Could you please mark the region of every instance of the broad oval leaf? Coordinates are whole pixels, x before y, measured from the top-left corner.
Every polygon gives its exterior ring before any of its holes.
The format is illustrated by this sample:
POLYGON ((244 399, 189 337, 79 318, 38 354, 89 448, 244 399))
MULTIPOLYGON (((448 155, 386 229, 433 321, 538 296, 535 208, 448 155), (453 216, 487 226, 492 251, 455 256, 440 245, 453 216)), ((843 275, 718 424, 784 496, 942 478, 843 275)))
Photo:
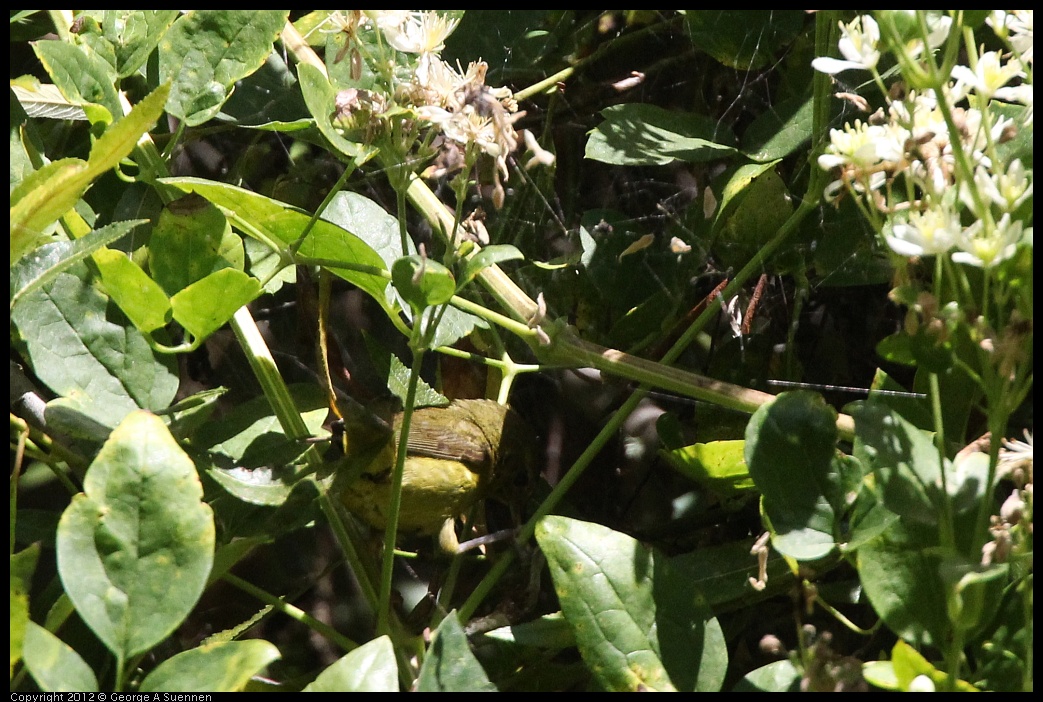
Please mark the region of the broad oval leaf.
POLYGON ((263 291, 258 280, 234 268, 223 268, 190 285, 172 297, 170 301, 174 319, 195 337, 196 342, 203 340, 230 320, 239 308, 257 298, 263 291))
POLYGON ((122 660, 149 650, 171 633, 194 607, 204 587, 213 562, 215 527, 211 508, 202 501, 202 487, 191 459, 182 451, 159 418, 145 411, 132 412, 112 433, 86 474, 83 493, 76 496, 59 521, 56 541, 58 571, 65 590, 81 617, 109 650, 122 660))
POLYGON ((548 563, 563 612, 573 630, 580 653, 600 685, 609 691, 664 690, 719 690, 727 665, 724 637, 704 598, 692 586, 661 554, 646 548, 632 538, 599 525, 552 515, 539 521, 535 535, 548 563))
POLYGON ((773 544, 783 553, 802 560, 812 560, 825 556, 833 550, 838 507, 843 504, 841 464, 835 460, 837 435, 836 412, 815 393, 800 391, 782 394, 756 411, 747 426, 745 455, 750 474, 763 496, 764 510, 773 526, 773 544))
POLYGON ((62 399, 110 430, 135 408, 159 410, 168 406, 178 388, 177 363, 170 355, 156 355, 142 335, 97 287, 83 263, 76 263, 56 275, 53 280, 25 296, 11 313, 35 374, 62 399))
POLYGON ((456 291, 456 282, 450 270, 436 261, 416 255, 399 258, 392 266, 392 282, 399 293, 416 311, 448 302, 456 291))
POLYGON ((136 327, 147 334, 168 324, 171 306, 166 294, 158 284, 150 277, 124 252, 106 248, 95 253, 93 258, 100 272, 107 293, 136 327))

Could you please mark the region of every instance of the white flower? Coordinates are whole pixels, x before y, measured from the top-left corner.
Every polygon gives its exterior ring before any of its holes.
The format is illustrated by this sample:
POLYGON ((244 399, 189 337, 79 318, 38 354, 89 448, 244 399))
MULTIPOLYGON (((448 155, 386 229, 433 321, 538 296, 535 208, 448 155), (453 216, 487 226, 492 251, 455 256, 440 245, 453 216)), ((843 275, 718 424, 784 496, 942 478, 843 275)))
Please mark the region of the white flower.
POLYGON ((984 232, 984 221, 980 219, 963 231, 957 239, 957 244, 961 250, 952 254, 952 261, 987 268, 1013 256, 1021 238, 1023 225, 1020 220, 1012 223, 1008 212, 997 223, 993 232, 984 232))
POLYGON ((399 51, 424 55, 439 52, 444 48, 444 41, 456 29, 459 19, 448 19, 434 11, 411 14, 406 20, 397 26, 389 26, 383 29, 384 35, 391 46, 399 51))
POLYGON ((413 12, 409 10, 362 10, 363 14, 381 30, 396 30, 411 17, 413 16, 413 12))
POLYGON ((986 21, 1000 38, 1008 41, 1021 60, 1028 64, 1032 64, 1033 34, 1033 12, 1029 10, 1014 10, 1010 11, 994 10, 990 14, 986 21))
POLYGON ((907 257, 939 254, 947 252, 954 244, 962 228, 957 214, 949 207, 940 206, 929 209, 923 213, 917 212, 911 213, 908 222, 896 222, 891 225, 890 231, 885 227, 885 238, 890 248, 898 254, 907 257))
POLYGON ((1004 86, 1015 77, 1023 76, 1021 63, 1014 58, 1002 64, 999 52, 992 51, 981 54, 973 71, 968 67, 960 65, 953 66, 952 77, 956 79, 958 85, 962 83, 968 85, 979 95, 986 99, 991 99, 995 92, 1004 86))
POLYGON ((839 24, 842 34, 838 44, 839 50, 846 60, 840 60, 827 57, 820 57, 813 60, 811 65, 817 70, 831 75, 850 69, 858 69, 869 70, 874 69, 880 57, 878 47, 880 36, 879 28, 872 16, 864 15, 855 18, 849 25, 839 24))
POLYGON ((1011 212, 1032 196, 1033 185, 1020 160, 1016 158, 1009 166, 1005 173, 993 174, 983 167, 976 169, 974 181, 981 193, 1004 211, 1011 212))
MULTIPOLYGON (((952 23, 952 17, 930 13, 926 19, 928 26, 928 45, 932 50, 943 44, 948 37, 952 23)), ((914 58, 922 53, 924 46, 923 40, 918 39, 912 39, 904 45, 904 50, 907 55, 914 58)))
POLYGON ((891 154, 889 134, 883 125, 869 125, 857 120, 852 124, 845 124, 843 130, 830 129, 830 143, 825 153, 818 157, 819 166, 825 170, 830 170, 838 166, 853 166, 860 169, 870 169, 884 160, 882 153, 891 154))

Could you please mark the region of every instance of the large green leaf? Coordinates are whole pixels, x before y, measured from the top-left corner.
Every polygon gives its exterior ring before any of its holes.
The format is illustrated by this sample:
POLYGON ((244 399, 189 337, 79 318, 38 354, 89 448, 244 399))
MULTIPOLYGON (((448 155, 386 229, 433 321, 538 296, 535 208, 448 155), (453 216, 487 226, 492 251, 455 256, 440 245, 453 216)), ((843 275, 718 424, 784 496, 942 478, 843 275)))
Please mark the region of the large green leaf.
POLYGON ((858 548, 856 565, 862 585, 873 609, 896 635, 917 646, 939 645, 946 640, 950 632, 946 604, 946 589, 939 574, 938 535, 935 527, 902 520, 893 522, 884 534, 858 548))
POLYGON ((149 266, 150 273, 168 295, 173 295, 210 274, 228 266, 243 271, 245 259, 242 239, 234 233, 221 211, 202 197, 195 195, 189 195, 170 203, 161 211, 148 243, 149 266))
POLYGON ((466 635, 454 610, 448 614, 435 631, 416 682, 417 690, 423 692, 493 692, 497 690, 470 649, 466 635))
POLYGON ((307 692, 399 692, 397 663, 390 638, 385 635, 371 641, 352 651, 326 668, 311 684, 303 689, 307 692))
POLYGON ((676 161, 701 162, 727 158, 735 153, 735 140, 730 131, 705 115, 669 111, 649 104, 622 104, 601 110, 605 120, 591 132, 585 151, 586 158, 616 165, 663 165, 676 161))
POLYGON ((166 325, 170 320, 171 305, 162 288, 132 260, 124 252, 111 249, 104 249, 95 253, 93 259, 101 274, 105 290, 138 329, 145 333, 149 333, 166 325))
MULTIPOLYGON (((161 181, 187 192, 198 193, 228 213, 237 227, 271 247, 283 247, 297 240, 311 219, 310 215, 288 205, 238 187, 198 178, 166 178, 161 181)), ((387 269, 382 258, 371 246, 354 234, 332 223, 318 219, 299 249, 300 255, 340 262, 351 268, 329 267, 334 274, 356 285, 384 306, 389 305, 385 292, 389 281, 383 274, 387 269)))
POLYGON ((728 663, 723 635, 704 598, 681 572, 672 567, 665 557, 628 536, 599 525, 551 515, 538 522, 535 536, 547 560, 562 610, 574 632, 579 651, 599 684, 609 691, 664 690, 719 691, 728 663))
POLYGON ((105 107, 112 116, 118 116, 123 114, 115 84, 116 75, 112 67, 96 56, 91 56, 80 47, 59 40, 35 42, 33 47, 37 55, 56 85, 68 100, 78 103, 92 103, 105 107))
POLYGON ((812 132, 813 100, 809 97, 801 97, 783 102, 762 113, 743 134, 741 145, 743 152, 752 160, 763 163, 786 157, 811 139, 812 132))
POLYGON ((211 508, 201 501, 202 487, 191 459, 182 451, 159 418, 145 411, 131 413, 112 433, 85 475, 84 492, 75 496, 59 522, 56 541, 58 571, 65 590, 84 622, 120 660, 149 650, 171 633, 194 607, 201 594, 213 562, 215 528, 211 508))
POLYGON ((115 57, 118 75, 125 78, 137 72, 144 64, 148 57, 158 45, 161 38, 168 28, 177 18, 180 13, 176 10, 159 9, 157 10, 105 10, 98 13, 101 35, 111 46, 115 57))
MULTIPOLYGON (((927 524, 937 524, 942 499, 940 458, 930 434, 918 428, 882 403, 871 401, 851 404, 851 413, 855 420, 860 453, 869 464, 869 468, 876 476, 877 484, 881 490, 884 506, 905 519, 927 524)), ((945 460, 945 469, 949 470, 949 461, 945 460)))
POLYGON ((16 326, 27 357, 37 377, 69 405, 111 430, 130 412, 138 408, 160 410, 170 403, 178 388, 176 364, 171 357, 156 355, 142 335, 94 284, 84 263, 76 263, 56 275, 52 281, 24 297, 12 311, 12 320, 16 326))
POLYGON ((175 21, 159 43, 159 67, 161 80, 173 83, 169 108, 171 114, 184 120, 190 126, 199 125, 215 117, 234 89, 235 83, 257 70, 265 61, 272 50, 273 42, 285 24, 288 14, 286 10, 192 10, 175 21))
POLYGON ((142 681, 140 692, 239 692, 249 681, 251 677, 264 671, 268 664, 280 658, 281 654, 276 646, 264 640, 245 640, 205 644, 173 656, 162 663, 142 681))
POLYGON ((820 395, 802 391, 780 394, 775 400, 760 407, 751 418, 746 431, 746 462, 751 476, 763 496, 764 510, 772 525, 774 546, 783 553, 801 560, 814 560, 825 556, 834 550, 838 516, 845 504, 842 470, 852 468, 836 459, 836 412, 824 403, 820 395))

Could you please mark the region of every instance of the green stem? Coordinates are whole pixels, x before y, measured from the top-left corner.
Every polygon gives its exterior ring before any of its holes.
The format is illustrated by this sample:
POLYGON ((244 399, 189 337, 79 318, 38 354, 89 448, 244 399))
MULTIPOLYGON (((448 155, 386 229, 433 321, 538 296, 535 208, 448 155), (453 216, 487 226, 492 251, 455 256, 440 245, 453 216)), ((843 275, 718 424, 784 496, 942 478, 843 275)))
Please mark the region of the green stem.
MULTIPOLYGON (((291 439, 302 439, 310 437, 310 433, 301 416, 269 350, 247 307, 243 306, 234 314, 230 324, 246 356, 249 363, 285 434, 291 439)), ((319 468, 323 462, 317 447, 312 446, 304 454, 310 468, 315 469, 319 468)))
MULTIPOLYGON (((401 507, 402 483, 412 416, 422 365, 424 350, 420 345, 413 345, 413 362, 408 383, 396 455, 396 459, 391 481, 392 491, 390 497, 384 540, 383 558, 378 606, 378 634, 390 634, 389 618, 391 611, 391 591, 395 545, 401 507)), ((414 339, 420 335, 419 324, 414 329, 414 339)))
POLYGON ((262 589, 255 586, 249 582, 230 573, 226 573, 222 579, 283 614, 301 623, 322 635, 339 646, 346 652, 357 648, 359 644, 346 637, 331 627, 313 617, 304 611, 278 597, 274 597, 262 589))

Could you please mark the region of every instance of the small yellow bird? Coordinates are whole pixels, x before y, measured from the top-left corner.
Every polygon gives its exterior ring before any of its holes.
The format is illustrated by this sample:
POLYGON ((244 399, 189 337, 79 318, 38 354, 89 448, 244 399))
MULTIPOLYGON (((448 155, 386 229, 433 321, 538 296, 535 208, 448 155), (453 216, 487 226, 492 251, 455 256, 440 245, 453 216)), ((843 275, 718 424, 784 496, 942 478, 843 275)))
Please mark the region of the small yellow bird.
MULTIPOLYGON (((415 410, 412 417, 403 477, 399 530, 404 533, 437 534, 446 521, 460 515, 478 500, 490 495, 507 476, 517 474, 517 469, 530 461, 533 436, 525 422, 510 408, 491 400, 456 400, 445 408, 432 407, 415 410)), ((392 474, 402 417, 400 412, 393 419, 394 435, 379 447, 357 477, 344 485, 340 493, 343 503, 355 514, 376 528, 385 529, 390 499, 392 474)), ((347 427, 349 459, 354 446, 363 444, 347 427)))

